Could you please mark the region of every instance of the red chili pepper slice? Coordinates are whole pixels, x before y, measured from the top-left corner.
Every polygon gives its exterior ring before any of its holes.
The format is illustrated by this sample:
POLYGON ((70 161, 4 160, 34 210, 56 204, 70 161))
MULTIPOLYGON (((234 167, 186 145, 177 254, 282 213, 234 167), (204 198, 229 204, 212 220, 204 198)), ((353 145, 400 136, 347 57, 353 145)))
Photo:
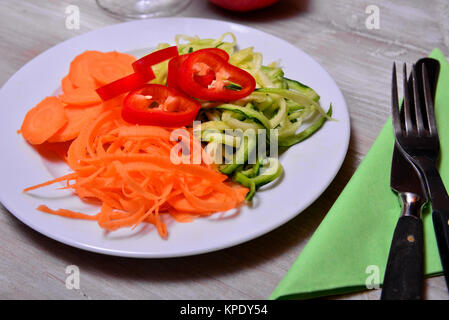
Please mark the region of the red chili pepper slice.
POLYGON ((145 74, 148 72, 152 72, 151 67, 162 62, 178 56, 179 55, 177 46, 173 46, 167 48, 156 51, 147 55, 136 61, 132 64, 134 71, 145 74))
POLYGON ((178 72, 179 81, 178 83, 183 92, 198 99, 227 102, 237 100, 245 97, 252 93, 256 86, 256 82, 253 76, 244 70, 230 64, 225 60, 214 54, 198 51, 190 54, 181 66, 178 72), (204 70, 212 70, 214 73, 214 80, 208 86, 204 86, 201 82, 197 81, 196 76, 206 74, 204 70), (241 90, 235 91, 226 87, 231 82, 240 86, 241 90))
POLYGON ((156 84, 148 84, 143 87, 128 94, 125 99, 122 111, 122 116, 124 120, 132 124, 149 125, 155 125, 167 127, 179 127, 188 125, 192 123, 201 107, 199 102, 188 97, 175 89, 156 84))
POLYGON ((105 101, 130 91, 136 90, 155 78, 154 72, 150 69, 146 74, 136 73, 131 74, 123 78, 117 80, 99 88, 95 90, 104 102, 105 101))
MULTIPOLYGON (((178 72, 181 66, 192 53, 186 54, 171 59, 168 65, 167 86, 183 91, 182 90, 178 83, 179 76, 178 72)), ((196 76, 195 80, 204 86, 209 86, 215 78, 215 73, 211 70, 206 70, 205 74, 196 76)), ((221 49, 217 48, 206 48, 195 51, 196 52, 205 52, 218 55, 223 59, 227 61, 229 60, 229 56, 227 52, 221 49)))

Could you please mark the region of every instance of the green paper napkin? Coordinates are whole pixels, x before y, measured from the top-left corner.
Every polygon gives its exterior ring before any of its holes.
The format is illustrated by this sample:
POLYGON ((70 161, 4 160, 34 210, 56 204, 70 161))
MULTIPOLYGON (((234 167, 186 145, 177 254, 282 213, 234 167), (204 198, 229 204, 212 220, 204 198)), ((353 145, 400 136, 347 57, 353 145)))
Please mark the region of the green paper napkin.
MULTIPOLYGON (((394 229, 400 215, 400 207, 397 195, 390 190, 390 172, 394 142, 391 118, 386 124, 363 161, 296 261, 270 297, 270 299, 308 299, 322 296, 346 293, 368 289, 366 284, 376 280, 376 273, 378 270, 378 280, 382 282, 394 229)), ((436 115, 441 146, 440 174, 449 187, 449 98, 449 64, 442 52, 435 48, 430 57, 440 60, 441 68, 435 100, 436 115)), ((425 274, 431 276, 442 272, 432 224, 431 211, 428 205, 423 214, 424 226, 425 274)))

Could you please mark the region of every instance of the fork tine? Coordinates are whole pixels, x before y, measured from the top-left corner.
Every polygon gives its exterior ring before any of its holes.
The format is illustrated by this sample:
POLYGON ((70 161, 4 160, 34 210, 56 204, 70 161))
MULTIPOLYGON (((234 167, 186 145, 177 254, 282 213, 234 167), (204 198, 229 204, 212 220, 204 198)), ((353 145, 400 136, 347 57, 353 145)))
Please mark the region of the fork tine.
POLYGON ((398 93, 397 84, 396 65, 394 62, 393 66, 392 77, 392 119, 395 136, 402 134, 402 130, 403 130, 400 119, 399 110, 398 93))
POLYGON ((428 74, 425 64, 423 64, 422 67, 422 73, 424 92, 425 101, 425 105, 427 116, 428 123, 429 127, 429 131, 430 135, 435 135, 437 134, 437 130, 434 111, 434 105, 433 98, 431 92, 428 74))
POLYGON ((407 79, 407 68, 405 63, 404 62, 403 71, 403 89, 404 93, 403 102, 404 113, 405 125, 405 131, 407 135, 411 133, 413 129, 413 125, 411 115, 411 110, 409 93, 409 89, 407 79))
POLYGON ((419 96, 419 89, 417 76, 416 69, 416 65, 414 64, 412 68, 412 74, 413 92, 414 104, 416 123, 416 128, 418 132, 418 134, 423 134, 425 130, 423 119, 421 104, 419 96))

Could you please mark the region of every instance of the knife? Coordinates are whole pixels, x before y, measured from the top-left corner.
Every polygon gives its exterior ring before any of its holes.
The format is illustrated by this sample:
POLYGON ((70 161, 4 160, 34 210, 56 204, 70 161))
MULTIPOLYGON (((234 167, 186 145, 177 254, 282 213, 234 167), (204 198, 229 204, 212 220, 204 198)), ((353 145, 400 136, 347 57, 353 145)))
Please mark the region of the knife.
MULTIPOLYGON (((381 297, 382 300, 420 300, 422 297, 423 275, 423 229, 421 217, 421 212, 423 205, 427 202, 427 198, 426 186, 419 170, 406 156, 395 143, 391 171, 390 186, 397 193, 402 206, 402 213, 394 232, 385 273, 381 297)), ((431 84, 432 95, 435 96, 437 79, 439 70, 431 59, 425 58, 419 60, 416 64, 418 70, 422 70, 421 68, 424 63, 429 71, 429 77, 431 84)), ((407 85, 412 86, 410 79, 407 85)))
POLYGON ((402 212, 395 229, 391 245, 382 288, 381 300, 420 300, 422 297, 423 269, 423 227, 421 217, 421 211, 422 207, 427 201, 427 196, 419 172, 415 166, 409 162, 395 144, 393 155, 390 186, 397 193, 402 206, 402 212))

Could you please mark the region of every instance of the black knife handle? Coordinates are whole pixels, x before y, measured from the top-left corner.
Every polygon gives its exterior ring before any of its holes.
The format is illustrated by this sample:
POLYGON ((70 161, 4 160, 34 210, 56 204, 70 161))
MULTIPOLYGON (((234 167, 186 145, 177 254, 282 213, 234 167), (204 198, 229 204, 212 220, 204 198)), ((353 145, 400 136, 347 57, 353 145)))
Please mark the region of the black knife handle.
POLYGON ((432 214, 433 221, 436 238, 439 251, 440 258, 443 268, 446 284, 449 289, 449 212, 445 211, 438 210, 434 210, 432 214))
POLYGON ((413 216, 403 216, 400 217, 395 230, 390 250, 382 288, 381 300, 419 300, 422 298, 423 278, 423 225, 421 219, 413 216))

